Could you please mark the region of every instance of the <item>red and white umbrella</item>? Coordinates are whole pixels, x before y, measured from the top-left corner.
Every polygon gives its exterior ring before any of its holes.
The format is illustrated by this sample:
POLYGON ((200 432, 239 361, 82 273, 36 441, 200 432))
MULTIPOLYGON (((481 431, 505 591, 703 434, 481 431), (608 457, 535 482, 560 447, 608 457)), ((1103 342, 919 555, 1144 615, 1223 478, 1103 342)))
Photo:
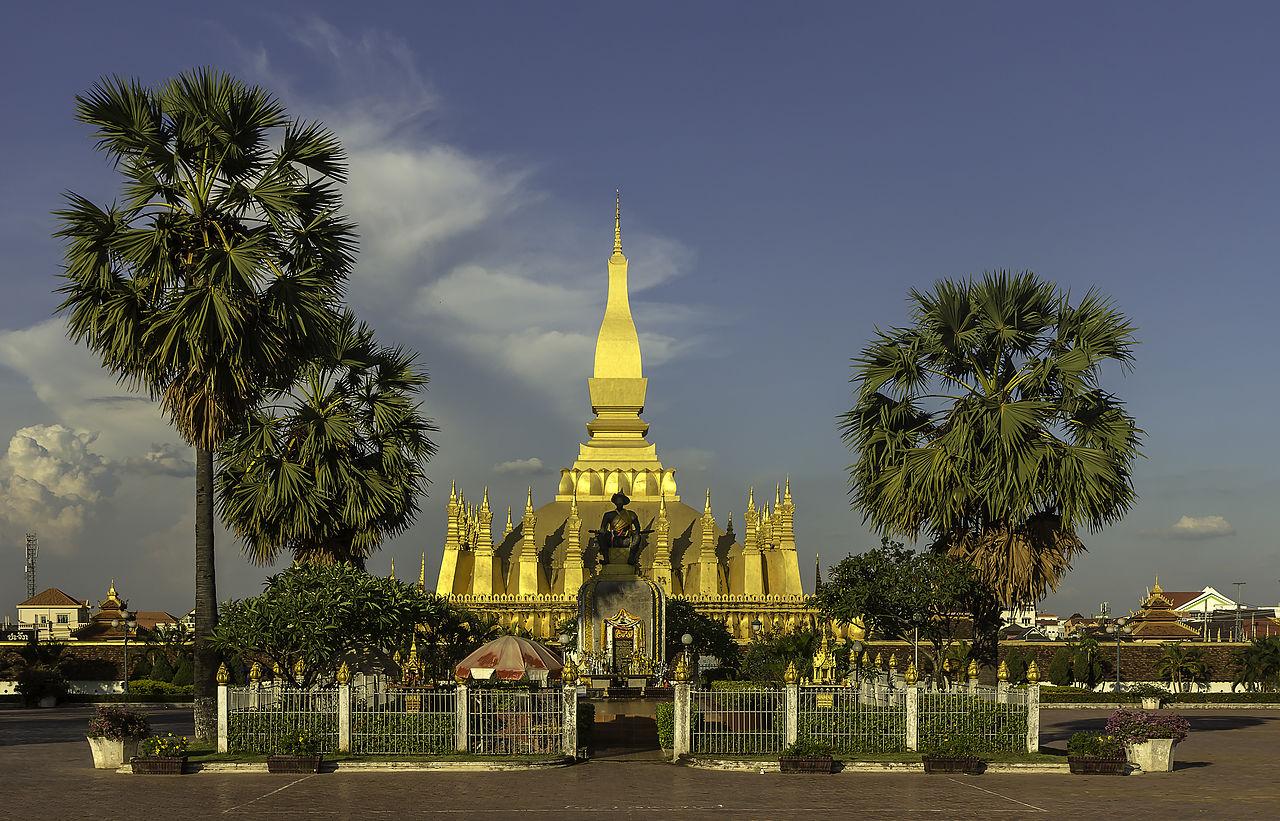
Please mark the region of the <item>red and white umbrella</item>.
POLYGON ((541 644, 514 636, 501 636, 477 649, 456 665, 455 676, 459 679, 466 679, 514 681, 528 680, 544 683, 549 679, 559 678, 564 665, 541 644))

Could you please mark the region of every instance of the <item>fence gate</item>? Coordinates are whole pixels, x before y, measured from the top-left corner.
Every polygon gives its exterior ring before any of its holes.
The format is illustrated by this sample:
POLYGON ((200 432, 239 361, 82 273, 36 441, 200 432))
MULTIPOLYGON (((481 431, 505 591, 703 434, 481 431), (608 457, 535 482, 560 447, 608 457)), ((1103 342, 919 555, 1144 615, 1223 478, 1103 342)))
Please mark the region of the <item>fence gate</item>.
POLYGON ((455 721, 456 689, 447 689, 396 687, 381 690, 372 683, 352 688, 352 754, 399 754, 440 755, 452 753, 456 746, 455 721))
POLYGON ((690 746, 693 754, 751 755, 778 753, 785 747, 785 691, 779 688, 743 690, 714 690, 694 687, 691 691, 690 746))
POLYGON ((558 690, 478 689, 469 693, 468 726, 468 747, 472 753, 480 755, 561 755, 564 743, 563 694, 558 690))

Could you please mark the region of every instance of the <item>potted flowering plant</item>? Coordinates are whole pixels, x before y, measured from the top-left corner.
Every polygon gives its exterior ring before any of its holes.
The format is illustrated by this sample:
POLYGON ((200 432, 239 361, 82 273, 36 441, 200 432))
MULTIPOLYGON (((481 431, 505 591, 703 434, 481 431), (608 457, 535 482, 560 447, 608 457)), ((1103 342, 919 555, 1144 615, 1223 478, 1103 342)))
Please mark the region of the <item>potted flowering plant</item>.
POLYGON ((1157 685, 1149 683, 1143 683, 1131 688, 1130 692, 1138 696, 1143 710, 1155 710, 1160 708, 1162 704, 1169 699, 1170 695, 1169 691, 1157 685))
POLYGON ((142 740, 138 746, 138 755, 131 759, 132 770, 136 774, 175 775, 184 773, 189 741, 185 736, 177 736, 172 733, 161 736, 152 736, 142 740))
POLYGON ((316 735, 306 730, 300 730, 280 736, 276 744, 276 752, 268 757, 267 761, 269 773, 318 773, 324 756, 320 753, 320 741, 316 735))
POLYGON ((1068 740, 1068 760, 1070 772, 1076 774, 1125 775, 1129 772, 1124 743, 1117 737, 1099 733, 1077 732, 1068 740))
POLYGON ((983 772, 986 763, 979 755, 981 747, 972 736, 957 733, 945 735, 935 740, 927 746, 922 757, 926 773, 962 774, 977 775, 983 772))
POLYGON ((1116 737, 1125 744, 1128 760, 1144 772, 1168 772, 1172 770, 1173 758, 1173 747, 1185 739, 1190 729, 1189 722, 1181 715, 1170 713, 1155 713, 1139 710, 1120 709, 1115 711, 1108 720, 1105 733, 1116 737))
POLYGON ((102 769, 117 769, 137 754, 139 742, 150 734, 149 722, 145 716, 134 710, 117 706, 99 706, 88 724, 86 737, 90 747, 95 768, 102 769))
POLYGON ((806 737, 800 737, 793 743, 782 750, 779 761, 782 773, 819 773, 828 774, 832 772, 834 759, 831 745, 806 737))

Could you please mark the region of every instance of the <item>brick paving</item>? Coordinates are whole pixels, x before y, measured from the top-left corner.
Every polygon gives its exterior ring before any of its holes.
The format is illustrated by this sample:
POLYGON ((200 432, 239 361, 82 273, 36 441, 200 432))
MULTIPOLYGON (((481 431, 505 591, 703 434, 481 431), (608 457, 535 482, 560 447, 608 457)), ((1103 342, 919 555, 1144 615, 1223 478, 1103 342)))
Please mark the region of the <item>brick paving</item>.
MULTIPOLYGON (((960 777, 862 773, 827 776, 787 776, 703 771, 641 760, 604 759, 552 771, 485 773, 331 773, 312 776, 273 776, 265 774, 196 774, 176 778, 131 776, 93 770, 83 732, 89 709, 48 711, 2 710, 0 719, 0 819, 333 818, 650 818, 945 818, 949 819, 1090 818, 1280 819, 1280 792, 1274 758, 1280 749, 1280 711, 1242 710, 1187 713, 1195 731, 1177 751, 1178 768, 1173 774, 1132 776, 1126 778, 1015 774, 960 777)), ((1100 728, 1106 711, 1045 711, 1043 741, 1049 749, 1065 750, 1065 739, 1075 730, 1100 728)), ((153 725, 160 731, 190 732, 189 713, 152 710, 153 725)))

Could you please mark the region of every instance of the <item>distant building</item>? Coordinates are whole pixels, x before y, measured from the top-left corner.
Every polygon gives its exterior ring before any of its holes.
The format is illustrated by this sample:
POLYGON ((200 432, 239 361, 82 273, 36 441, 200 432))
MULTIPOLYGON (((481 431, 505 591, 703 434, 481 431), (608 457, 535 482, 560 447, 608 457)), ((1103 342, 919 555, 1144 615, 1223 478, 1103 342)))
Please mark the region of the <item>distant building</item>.
POLYGON ((1028 628, 1037 625, 1037 610, 1034 602, 1028 602, 1002 609, 1000 615, 1002 627, 1013 627, 1028 628))
POLYGON ((1200 634, 1194 629, 1181 622, 1182 614, 1174 608, 1170 599, 1165 596, 1157 578, 1138 612, 1129 617, 1128 623, 1133 639, 1141 641, 1159 641, 1196 640, 1200 638, 1200 634))
POLYGON ((136 628, 146 630, 161 630, 175 628, 179 623, 179 619, 166 611, 127 611, 127 600, 120 598, 112 581, 105 598, 99 603, 97 611, 90 617, 87 625, 77 632, 75 638, 83 640, 109 640, 124 637, 126 628, 123 623, 126 611, 136 619, 136 628))
POLYGON ((19 628, 35 629, 37 637, 42 640, 70 640, 74 633, 88 623, 88 601, 80 601, 58 588, 49 588, 17 605, 19 628))

